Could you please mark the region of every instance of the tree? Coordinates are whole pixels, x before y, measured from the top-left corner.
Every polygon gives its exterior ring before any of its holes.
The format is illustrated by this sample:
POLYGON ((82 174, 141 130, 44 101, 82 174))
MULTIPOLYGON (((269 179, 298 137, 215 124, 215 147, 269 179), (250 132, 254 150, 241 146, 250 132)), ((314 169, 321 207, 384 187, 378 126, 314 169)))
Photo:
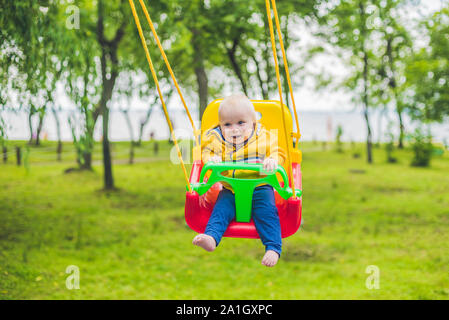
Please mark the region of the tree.
MULTIPOLYGON (((118 52, 119 46, 125 34, 125 30, 129 20, 124 14, 128 12, 125 1, 121 1, 119 5, 114 7, 116 16, 114 20, 118 26, 112 34, 112 37, 108 38, 105 29, 105 20, 106 16, 103 0, 99 0, 97 6, 97 27, 96 34, 98 43, 100 47, 101 79, 101 95, 98 107, 102 116, 102 129, 103 133, 102 137, 103 155, 104 179, 104 189, 109 190, 115 188, 112 170, 112 162, 109 139, 109 110, 108 103, 111 99, 115 83, 120 71, 118 52)), ((108 11, 108 17, 112 13, 108 11)))
POLYGON ((410 4, 405 1, 399 1, 387 0, 379 2, 378 9, 378 16, 381 22, 378 31, 381 36, 381 50, 385 51, 379 55, 383 58, 379 60, 377 69, 381 79, 385 80, 386 87, 382 93, 389 92, 389 98, 384 102, 387 103, 390 101, 394 103, 394 108, 398 117, 399 126, 398 147, 402 150, 405 131, 403 117, 403 113, 406 106, 403 100, 403 93, 407 86, 404 75, 406 64, 406 58, 412 54, 412 40, 408 31, 397 18, 397 11, 410 4))
MULTIPOLYGON (((3 111, 7 102, 6 89, 5 91, 4 84, 0 82, 0 146, 2 149, 3 157, 3 161, 6 162, 7 160, 7 148, 6 144, 7 138, 7 126, 5 121, 3 118, 3 111)), ((0 67, 0 72, 3 71, 0 67)))
MULTIPOLYGON (((209 62, 216 54, 215 38, 211 37, 210 28, 210 24, 214 22, 209 18, 211 12, 209 7, 204 0, 183 1, 179 0, 167 2, 167 6, 161 9, 163 13, 167 15, 166 23, 157 30, 163 29, 172 31, 171 36, 172 41, 171 56, 176 56, 175 60, 170 59, 175 67, 176 76, 184 76, 184 81, 180 80, 186 88, 192 87, 192 80, 190 75, 194 75, 194 80, 196 83, 194 90, 197 93, 200 119, 208 103, 209 93, 209 82, 207 71, 211 66, 209 62)), ((153 8, 152 12, 158 11, 153 8)))
MULTIPOLYGON (((8 86, 9 84, 8 77, 1 77, 0 80, 0 145, 2 149, 3 157, 3 161, 6 162, 7 160, 7 124, 3 117, 3 111, 6 110, 9 98, 8 93, 8 86)), ((3 49, 0 45, 0 60, 3 64, 0 64, 0 74, 4 74, 8 68, 8 65, 4 63, 3 54, 3 49)))
POLYGON ((368 163, 373 163, 372 152, 372 132, 370 122, 370 115, 369 111, 372 106, 371 101, 373 96, 370 78, 375 71, 373 67, 373 61, 377 57, 373 54, 372 41, 372 36, 375 26, 373 23, 373 18, 377 8, 375 1, 357 0, 345 0, 330 8, 324 13, 318 15, 318 21, 321 25, 321 30, 317 34, 330 42, 335 47, 340 50, 340 55, 349 68, 350 74, 342 84, 353 93, 354 102, 359 103, 363 106, 363 115, 365 120, 367 132, 366 141, 367 159, 368 163))
POLYGON ((449 5, 422 22, 423 31, 428 37, 428 45, 415 53, 408 63, 406 72, 407 80, 410 85, 407 93, 408 101, 408 105, 414 118, 426 121, 443 121, 449 114, 449 9, 449 5))
POLYGON ((136 61, 132 56, 134 52, 137 52, 136 43, 132 37, 125 37, 126 34, 132 34, 131 28, 135 27, 129 23, 131 14, 128 7, 128 2, 124 0, 108 1, 98 0, 95 7, 90 1, 80 1, 76 4, 80 7, 82 26, 81 40, 90 48, 79 48, 82 50, 87 49, 89 54, 81 65, 86 71, 84 81, 84 90, 86 94, 90 91, 95 96, 98 91, 98 101, 83 98, 85 94, 80 96, 84 100, 81 106, 85 109, 87 137, 91 137, 93 128, 100 115, 102 119, 102 143, 104 178, 104 190, 110 190, 115 188, 112 167, 112 162, 109 138, 109 103, 113 94, 116 82, 121 73, 130 71, 137 66, 128 61, 136 61), (98 73, 99 81, 93 80, 98 66, 98 73))
POLYGON ((45 70, 46 75, 44 89, 45 87, 45 92, 46 108, 50 107, 54 117, 57 129, 57 158, 59 162, 61 159, 62 147, 63 147, 61 138, 60 121, 58 115, 57 97, 55 97, 57 83, 63 81, 63 75, 68 58, 72 52, 68 52, 69 45, 72 43, 71 38, 68 38, 64 30, 60 28, 59 22, 61 15, 61 11, 59 6, 53 5, 47 8, 46 20, 49 30, 44 36, 43 58, 45 65, 45 70))
MULTIPOLYGON (((76 41, 76 46, 73 50, 73 53, 68 60, 66 76, 66 90, 69 96, 75 104, 77 108, 81 113, 80 119, 76 119, 75 117, 69 118, 69 123, 71 128, 73 141, 77 152, 77 159, 80 169, 92 170, 92 154, 94 146, 94 140, 93 136, 95 124, 100 112, 97 106, 99 95, 99 86, 94 84, 99 83, 99 77, 96 70, 98 65, 95 61, 95 47, 93 43, 88 41, 90 37, 83 37, 85 41, 76 41)), ((77 31, 78 35, 84 31, 77 31)))
MULTIPOLYGON (((210 11, 214 22, 211 26, 210 32, 217 40, 216 46, 223 52, 219 55, 228 58, 214 61, 233 72, 245 94, 255 96, 259 95, 265 100, 269 99, 269 94, 277 88, 266 9, 264 0, 245 1, 235 0, 233 1, 212 1, 210 11)), ((314 15, 317 1, 290 0, 281 2, 277 5, 285 50, 288 51, 290 44, 298 40, 289 30, 289 24, 292 20, 314 15)), ((283 79, 283 89, 285 96, 284 100, 289 107, 290 95, 282 58, 280 61, 281 75, 283 79)), ((297 69, 301 67, 300 65, 289 65, 293 80, 297 69)))
POLYGON ((7 14, 2 16, 2 29, 1 36, 3 43, 2 51, 7 53, 3 55, 8 64, 7 71, 14 75, 11 80, 12 88, 18 95, 19 108, 28 110, 28 121, 30 129, 29 144, 35 140, 36 146, 40 144, 40 136, 47 107, 54 102, 53 92, 62 72, 62 65, 59 63, 59 69, 56 68, 59 49, 64 47, 60 40, 61 33, 58 28, 59 8, 57 3, 45 1, 36 2, 22 1, 6 2, 2 7, 7 14), (35 129, 33 125, 33 117, 38 114, 38 123, 35 129))

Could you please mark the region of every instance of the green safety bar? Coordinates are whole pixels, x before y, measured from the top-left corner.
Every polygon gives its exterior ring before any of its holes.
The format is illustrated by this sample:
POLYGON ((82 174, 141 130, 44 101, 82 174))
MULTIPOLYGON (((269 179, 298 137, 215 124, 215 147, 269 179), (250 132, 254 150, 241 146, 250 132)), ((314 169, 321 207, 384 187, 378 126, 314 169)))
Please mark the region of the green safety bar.
MULTIPOLYGON (((221 163, 207 162, 203 167, 201 172, 199 181, 203 181, 205 174, 211 169, 211 174, 207 182, 202 182, 191 184, 192 189, 202 195, 208 191, 210 187, 216 183, 221 181, 229 183, 234 190, 236 209, 236 222, 249 222, 251 218, 252 204, 252 198, 254 190, 258 185, 265 183, 269 184, 274 187, 280 196, 286 200, 293 196, 293 192, 288 183, 288 177, 285 170, 282 166, 278 166, 276 170, 271 173, 264 170, 262 164, 248 163, 222 162, 221 163), (242 179, 223 175, 222 172, 229 170, 250 170, 260 172, 261 178, 242 179), (284 183, 284 187, 280 186, 276 173, 280 174, 284 183)), ((296 189, 296 196, 300 197, 303 191, 296 189)))

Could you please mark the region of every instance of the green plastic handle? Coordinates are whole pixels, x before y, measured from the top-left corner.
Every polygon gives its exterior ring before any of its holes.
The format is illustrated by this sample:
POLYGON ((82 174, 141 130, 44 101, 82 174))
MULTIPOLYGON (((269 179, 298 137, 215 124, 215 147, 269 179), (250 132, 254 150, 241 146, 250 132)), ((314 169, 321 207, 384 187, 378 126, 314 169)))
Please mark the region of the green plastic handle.
MULTIPOLYGON (((293 196, 292 190, 289 186, 287 174, 282 166, 278 166, 274 172, 269 173, 264 170, 262 164, 226 162, 217 163, 211 162, 207 162, 203 167, 201 172, 199 181, 203 181, 205 174, 211 169, 211 174, 207 182, 203 182, 191 184, 192 189, 202 195, 208 191, 211 186, 218 182, 226 182, 230 184, 234 191, 236 208, 236 221, 241 222, 249 222, 251 218, 252 204, 252 198, 254 190, 259 184, 266 183, 274 187, 278 193, 282 198, 287 199, 293 196), (249 170, 256 171, 264 175, 260 178, 241 179, 223 175, 222 172, 228 170, 249 170), (280 174, 284 183, 284 187, 280 186, 276 173, 280 174)), ((296 190, 296 194, 299 198, 303 192, 300 190, 296 190)))

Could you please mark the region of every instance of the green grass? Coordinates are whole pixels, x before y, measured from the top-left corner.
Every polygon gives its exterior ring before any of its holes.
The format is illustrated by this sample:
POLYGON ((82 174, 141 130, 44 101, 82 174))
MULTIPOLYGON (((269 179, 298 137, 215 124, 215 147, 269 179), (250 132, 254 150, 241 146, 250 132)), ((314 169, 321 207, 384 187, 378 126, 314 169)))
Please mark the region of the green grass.
MULTIPOLYGON (((394 151, 400 163, 386 164, 384 150, 374 149, 375 164, 368 165, 364 158, 353 158, 350 146, 341 154, 331 150, 323 151, 321 144, 304 143, 303 148, 303 225, 295 235, 283 240, 283 254, 276 268, 267 268, 259 264, 264 252, 259 240, 225 238, 215 252, 208 253, 190 243, 195 234, 186 226, 184 220, 185 185, 180 167, 163 160, 127 165, 115 165, 113 169, 118 192, 102 192, 102 167, 96 164, 93 172, 62 173, 74 162, 52 163, 43 160, 31 163, 28 171, 13 164, 0 165, 0 299, 449 299, 449 158, 448 154, 433 159, 430 169, 409 167, 410 151, 394 151), (74 264, 80 269, 80 290, 66 289, 66 267, 74 264), (377 265, 380 270, 380 290, 368 290, 365 285, 368 265, 377 265)), ((127 143, 117 144, 117 151, 127 151, 127 143)), ((354 148, 363 151, 364 146, 360 144, 354 148)))

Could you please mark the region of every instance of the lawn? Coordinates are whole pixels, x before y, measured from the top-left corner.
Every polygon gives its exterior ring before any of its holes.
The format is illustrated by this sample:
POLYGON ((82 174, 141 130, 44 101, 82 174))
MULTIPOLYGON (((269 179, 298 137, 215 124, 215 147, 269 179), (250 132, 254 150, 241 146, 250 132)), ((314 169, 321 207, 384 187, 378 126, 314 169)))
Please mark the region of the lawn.
MULTIPOLYGON (((225 238, 215 252, 208 253, 190 243, 195 234, 186 226, 184 220, 185 186, 181 168, 167 160, 168 148, 161 142, 161 153, 154 157, 151 144, 145 145, 136 154, 146 160, 131 165, 118 161, 113 168, 118 191, 102 192, 102 165, 97 161, 92 172, 63 172, 70 166, 74 166, 74 155, 69 153, 62 163, 39 156, 39 149, 31 149, 28 169, 14 165, 12 160, 7 164, 0 164, 0 299, 449 299, 449 154, 433 158, 430 169, 410 167, 411 151, 396 151, 397 164, 387 164, 384 149, 374 149, 374 164, 368 165, 363 157, 354 159, 351 145, 346 145, 345 153, 338 153, 330 148, 324 151, 321 144, 307 143, 303 145, 303 224, 296 234, 283 240, 283 253, 277 267, 271 268, 262 267, 263 245, 257 240, 225 238), (76 265, 80 273, 79 290, 69 290, 66 286, 66 267, 76 265), (367 267, 375 265, 380 272, 378 289, 367 289, 367 267)), ((115 145, 117 154, 126 159, 128 144, 120 143, 115 145)), ((97 145, 95 159, 102 159, 97 145)), ((356 145, 357 150, 363 151, 363 145, 356 145)), ((49 143, 41 149, 54 146, 49 143)))

